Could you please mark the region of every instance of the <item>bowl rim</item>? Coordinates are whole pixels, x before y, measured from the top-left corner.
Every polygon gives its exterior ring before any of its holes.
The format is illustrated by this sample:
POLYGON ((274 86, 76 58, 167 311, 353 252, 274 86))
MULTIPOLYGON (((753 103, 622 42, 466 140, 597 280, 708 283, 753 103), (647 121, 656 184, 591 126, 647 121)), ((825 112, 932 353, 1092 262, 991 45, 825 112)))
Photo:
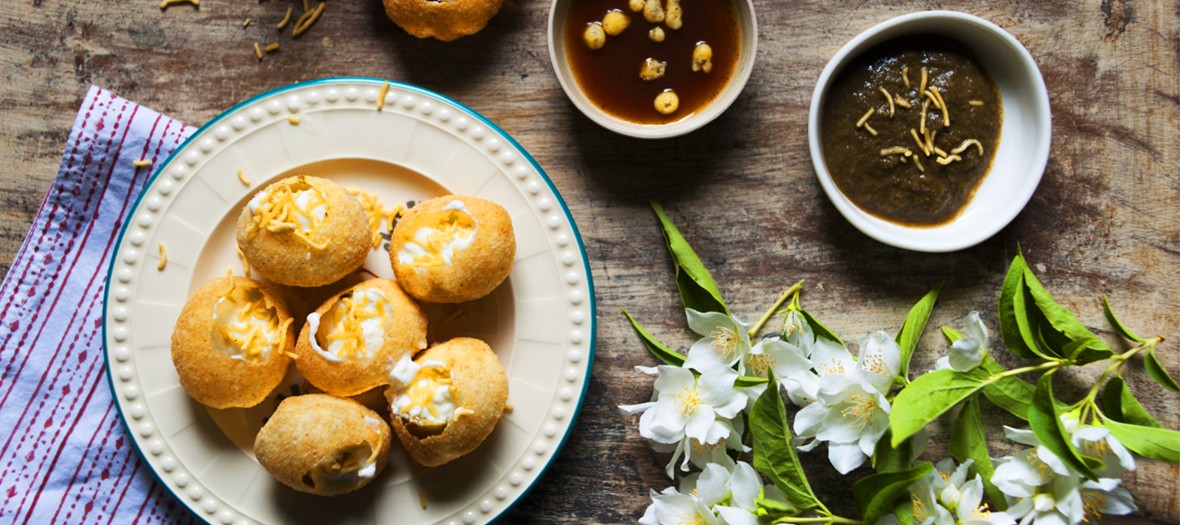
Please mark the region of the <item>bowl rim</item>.
MULTIPOLYGON (((904 14, 879 23, 858 34, 836 52, 820 74, 811 99, 808 122, 808 138, 811 161, 824 192, 843 217, 864 234, 880 242, 896 247, 914 251, 937 253, 962 250, 983 242, 1007 226, 1025 207, 1037 188, 1047 165, 1051 139, 1051 115, 1049 98, 1042 74, 1030 53, 1014 36, 990 21, 967 13, 943 10, 931 10, 904 14), (969 48, 974 48, 973 44, 956 37, 950 29, 972 25, 996 40, 1008 51, 1023 75, 1020 80, 1022 88, 1031 88, 1030 96, 1022 99, 1030 108, 1032 133, 1038 139, 1030 156, 1022 183, 1013 193, 1006 194, 1005 207, 990 213, 986 227, 971 230, 948 239, 943 237, 949 229, 964 219, 965 212, 948 222, 932 226, 908 226, 888 221, 869 214, 852 203, 836 186, 824 161, 820 139, 820 114, 827 90, 837 73, 849 62, 878 43, 908 34, 929 33, 944 34, 961 42, 969 48), (931 22, 946 26, 931 28, 931 22)), ((1004 100, 1005 121, 1009 114, 1009 102, 1004 100)), ((977 194, 987 181, 986 175, 977 188, 977 194)), ((988 175, 995 169, 997 160, 993 159, 988 175)), ((964 206, 964 212, 972 203, 974 197, 964 206)))
POLYGON ((566 59, 563 36, 565 20, 558 16, 559 12, 563 15, 568 12, 568 6, 578 0, 553 0, 550 5, 547 29, 547 46, 553 71, 569 101, 585 116, 600 126, 617 133, 635 138, 650 139, 670 138, 685 135, 702 127, 716 119, 732 105, 744 90, 752 74, 756 60, 759 37, 757 19, 753 0, 732 0, 737 10, 738 22, 741 27, 740 45, 744 49, 748 47, 749 51, 741 56, 730 79, 717 97, 700 111, 675 122, 663 124, 638 124, 610 115, 590 102, 577 83, 566 59))

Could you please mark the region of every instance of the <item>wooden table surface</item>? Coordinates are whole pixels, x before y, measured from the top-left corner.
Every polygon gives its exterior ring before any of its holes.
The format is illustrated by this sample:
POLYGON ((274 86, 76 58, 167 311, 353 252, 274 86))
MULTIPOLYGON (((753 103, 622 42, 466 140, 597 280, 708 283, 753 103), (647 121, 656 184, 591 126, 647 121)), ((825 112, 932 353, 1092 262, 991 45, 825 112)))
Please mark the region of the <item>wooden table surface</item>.
MULTIPOLYGON (((550 2, 510 0, 483 33, 451 43, 418 40, 387 21, 378 0, 330 1, 321 21, 298 40, 273 30, 290 0, 205 0, 197 10, 183 5, 163 12, 151 1, 21 0, 0 13, 0 273, 6 272, 52 179, 79 103, 91 83, 190 123, 200 125, 244 98, 299 80, 355 75, 403 80, 451 96, 498 123, 530 151, 561 191, 585 239, 598 298, 597 352, 589 392, 572 435, 544 481, 504 519, 509 523, 633 523, 649 503, 648 491, 670 485, 662 470, 667 458, 652 452, 637 432, 637 421, 618 412, 616 405, 647 400, 652 381, 632 368, 653 363, 618 311, 624 307, 675 347, 691 343, 650 201, 662 202, 714 275, 734 312, 755 320, 784 287, 805 278, 804 306, 849 341, 878 329, 896 332, 909 306, 935 284, 945 285, 931 326, 953 323, 973 309, 996 331, 996 302, 1005 269, 1019 245, 1056 298, 1102 335, 1111 336, 1098 300, 1107 293, 1125 321, 1142 333, 1166 337, 1161 354, 1175 374, 1180 368, 1180 3, 1160 0, 919 1, 756 1, 761 41, 752 80, 739 100, 716 122, 679 140, 643 141, 616 135, 594 125, 568 102, 551 69, 545 35, 550 2), (848 40, 873 24, 904 13, 937 7, 980 15, 1007 29, 1028 48, 1043 72, 1053 108, 1053 140, 1048 169, 1029 205, 1005 230, 978 246, 952 254, 913 253, 882 245, 862 235, 841 217, 819 189, 807 150, 807 111, 814 84, 827 59, 848 40), (283 48, 259 62, 251 44, 277 40, 283 48)), ((1144 461, 1124 478, 1142 512, 1119 522, 1180 522, 1180 467, 1144 461)), ((1131 386, 1166 427, 1180 427, 1180 402, 1148 379, 1137 360, 1128 375, 1131 386)), ((824 500, 850 516, 849 482, 830 470, 823 451, 804 456, 824 500)), ((946 348, 933 330, 921 342, 914 369, 925 371, 946 348)), ((1070 376, 1076 391, 1085 388, 1098 373, 1088 368, 1070 376)), ((935 430, 931 453, 944 456, 945 432, 935 430)), ((1013 450, 993 429, 993 456, 1013 450)))

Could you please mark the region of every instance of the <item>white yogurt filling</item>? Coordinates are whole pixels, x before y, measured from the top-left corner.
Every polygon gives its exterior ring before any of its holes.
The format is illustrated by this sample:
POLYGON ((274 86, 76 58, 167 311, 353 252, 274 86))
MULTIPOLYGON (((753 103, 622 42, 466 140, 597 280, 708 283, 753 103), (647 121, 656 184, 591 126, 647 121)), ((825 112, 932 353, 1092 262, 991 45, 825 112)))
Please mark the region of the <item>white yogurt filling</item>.
POLYGON ((239 361, 263 361, 268 359, 274 348, 280 343, 281 335, 270 316, 268 311, 264 309, 252 308, 229 301, 227 297, 221 297, 215 302, 212 313, 213 329, 212 345, 215 350, 239 361), (244 355, 248 349, 258 350, 258 355, 250 359, 244 355))
POLYGON ((394 414, 411 421, 432 425, 441 425, 447 423, 453 416, 456 410, 450 385, 435 381, 428 377, 420 377, 425 369, 439 369, 449 382, 450 374, 443 362, 430 360, 417 364, 406 354, 395 365, 390 374, 391 396, 391 408, 394 414))
MULTIPOLYGON (((474 226, 470 231, 468 235, 455 237, 444 243, 437 254, 443 259, 445 266, 450 266, 456 253, 470 246, 474 241, 478 227, 478 223, 470 211, 461 200, 456 199, 444 206, 442 210, 457 210, 470 217, 474 226)), ((402 264, 413 264, 420 256, 435 254, 425 246, 430 245, 430 238, 439 231, 434 227, 426 226, 415 231, 411 241, 407 241, 398 251, 398 261, 402 264)), ((414 268, 418 273, 426 272, 427 268, 414 268)))
MULTIPOLYGON (((359 321, 364 352, 356 357, 367 358, 377 354, 385 342, 385 335, 382 323, 384 317, 392 315, 392 310, 384 294, 377 289, 356 290, 351 295, 353 301, 361 301, 359 311, 368 314, 376 314, 359 321)), ((331 362, 342 362, 352 357, 341 354, 346 347, 347 343, 344 339, 330 340, 326 349, 321 346, 319 334, 322 317, 319 313, 312 312, 307 318, 309 330, 309 341, 314 351, 323 358, 331 362)), ((341 332, 346 330, 345 324, 349 321, 347 312, 337 316, 335 322, 324 336, 327 340, 327 335, 341 332)), ((341 303, 337 301, 328 312, 340 307, 341 303)))

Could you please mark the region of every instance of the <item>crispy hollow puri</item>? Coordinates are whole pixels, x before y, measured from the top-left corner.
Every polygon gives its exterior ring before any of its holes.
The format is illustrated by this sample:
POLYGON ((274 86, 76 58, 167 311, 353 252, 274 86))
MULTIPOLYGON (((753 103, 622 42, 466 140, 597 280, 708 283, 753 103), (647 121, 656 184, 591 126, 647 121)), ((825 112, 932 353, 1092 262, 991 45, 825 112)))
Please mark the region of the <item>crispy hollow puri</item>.
POLYGON ((352 400, 319 394, 308 394, 284 399, 256 436, 254 450, 259 463, 279 481, 298 491, 327 496, 350 492, 366 485, 384 469, 391 444, 390 428, 377 413, 352 400))
MULTIPOLYGON (((315 387, 337 396, 352 396, 386 384, 388 380, 388 374, 394 363, 407 353, 411 355, 426 347, 427 320, 424 313, 419 305, 399 288, 396 282, 383 279, 371 279, 360 283, 341 292, 326 301, 315 311, 323 317, 337 301, 349 294, 359 290, 379 290, 390 306, 391 315, 381 317, 385 343, 377 353, 366 358, 350 359, 339 362, 329 361, 315 351, 311 344, 311 335, 310 323, 304 323, 293 351, 297 356, 296 365, 301 374, 315 387)), ((326 327, 320 324, 320 334, 324 333, 326 327)), ((326 348, 325 341, 320 339, 321 348, 326 348)))
POLYGON ((322 224, 311 233, 312 237, 327 244, 322 248, 311 246, 289 231, 274 232, 255 226, 249 205, 243 207, 237 222, 236 239, 239 247, 252 268, 271 281, 289 286, 308 287, 322 286, 337 281, 360 267, 372 247, 367 215, 360 202, 345 189, 333 181, 311 176, 297 176, 280 180, 266 187, 262 192, 272 192, 283 185, 296 189, 315 188, 323 194, 327 203, 327 212, 322 224))
POLYGON ((290 317, 284 304, 261 282, 243 277, 222 277, 203 285, 187 301, 181 312, 171 338, 171 354, 182 388, 196 401, 214 408, 250 407, 259 404, 282 381, 290 360, 287 354, 292 348, 294 337, 294 328, 288 322, 283 345, 271 351, 267 359, 259 362, 251 362, 235 358, 214 348, 213 341, 213 320, 214 304, 234 286, 255 288, 261 291, 265 306, 275 309, 280 327, 290 317))
POLYGON ((511 218, 501 205, 476 197, 449 195, 424 201, 404 212, 398 221, 391 238, 390 254, 391 264, 399 284, 411 295, 423 301, 437 303, 455 303, 476 300, 489 294, 506 279, 512 269, 516 246, 511 218), (462 202, 477 223, 475 237, 469 246, 456 251, 450 265, 422 268, 399 261, 398 253, 421 227, 432 227, 428 217, 456 201, 462 202))
POLYGON ((501 7, 503 0, 383 0, 386 13, 389 18, 409 33, 420 38, 432 37, 444 41, 451 41, 481 31, 501 7))
MULTIPOLYGON (((451 390, 456 412, 441 433, 421 437, 413 433, 399 415, 394 413, 391 419, 391 426, 412 458, 420 464, 430 467, 442 465, 473 451, 489 436, 502 415, 507 402, 508 390, 507 376, 498 358, 485 342, 472 338, 456 338, 431 347, 416 358, 414 362, 441 361, 451 372, 452 385, 451 390)), ((391 391, 388 397, 393 398, 395 394, 391 391)))

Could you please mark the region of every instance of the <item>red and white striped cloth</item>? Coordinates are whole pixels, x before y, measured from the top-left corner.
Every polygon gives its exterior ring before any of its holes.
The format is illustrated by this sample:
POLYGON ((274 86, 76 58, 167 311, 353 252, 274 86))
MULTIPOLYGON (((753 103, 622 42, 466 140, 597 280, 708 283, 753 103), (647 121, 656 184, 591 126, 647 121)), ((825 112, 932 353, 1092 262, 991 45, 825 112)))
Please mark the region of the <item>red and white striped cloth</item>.
POLYGON ((101 336, 102 304, 109 262, 120 228, 153 168, 135 168, 133 161, 146 158, 158 167, 194 129, 98 88, 91 88, 81 107, 68 140, 59 171, 18 254, 0 286, 0 523, 35 524, 64 523, 188 523, 196 520, 161 487, 135 451, 113 405, 104 364, 101 336))

